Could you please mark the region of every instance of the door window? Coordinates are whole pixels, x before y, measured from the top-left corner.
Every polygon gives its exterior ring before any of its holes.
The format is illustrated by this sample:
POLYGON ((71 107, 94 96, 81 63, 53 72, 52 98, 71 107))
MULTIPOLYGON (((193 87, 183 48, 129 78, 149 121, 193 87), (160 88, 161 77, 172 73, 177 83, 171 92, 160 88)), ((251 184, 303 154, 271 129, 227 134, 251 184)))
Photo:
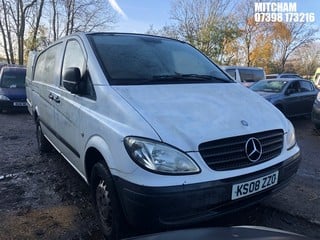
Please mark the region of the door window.
POLYGON ((311 82, 304 81, 300 81, 301 92, 309 92, 314 90, 314 88, 311 82))
MULTIPOLYGON (((63 75, 67 68, 74 67, 79 68, 81 76, 80 87, 80 94, 81 96, 90 98, 95 99, 95 94, 90 75, 86 67, 86 61, 85 56, 83 52, 79 43, 75 40, 71 40, 67 42, 63 63, 62 73, 62 77, 63 75)), ((61 86, 63 86, 61 81, 61 86)))
POLYGON ((289 86, 287 90, 287 93, 292 94, 301 92, 300 91, 300 86, 299 81, 296 81, 292 82, 289 86))

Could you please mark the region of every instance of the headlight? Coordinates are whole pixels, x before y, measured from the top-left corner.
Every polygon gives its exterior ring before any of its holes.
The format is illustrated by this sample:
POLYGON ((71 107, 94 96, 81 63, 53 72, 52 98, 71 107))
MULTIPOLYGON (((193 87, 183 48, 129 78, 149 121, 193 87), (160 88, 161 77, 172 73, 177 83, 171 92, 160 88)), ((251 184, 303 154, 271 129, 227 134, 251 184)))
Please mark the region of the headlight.
POLYGON ((7 96, 3 95, 0 95, 0 100, 5 101, 10 101, 10 100, 7 96))
POLYGON ((293 126, 291 122, 288 119, 288 131, 286 135, 287 149, 288 150, 292 149, 295 145, 296 144, 295 131, 293 126))
POLYGON ((137 164, 146 169, 155 172, 165 174, 191 174, 200 172, 200 170, 193 160, 184 153, 166 144, 160 142, 142 138, 136 137, 126 137, 124 140, 125 147, 127 151, 130 156, 137 164))

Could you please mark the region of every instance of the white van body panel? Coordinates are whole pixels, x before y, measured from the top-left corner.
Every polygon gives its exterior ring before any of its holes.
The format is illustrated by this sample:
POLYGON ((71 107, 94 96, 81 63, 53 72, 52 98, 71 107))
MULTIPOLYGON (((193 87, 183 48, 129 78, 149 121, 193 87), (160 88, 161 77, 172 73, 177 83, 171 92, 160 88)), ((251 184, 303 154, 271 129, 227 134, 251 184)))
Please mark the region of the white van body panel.
POLYGON ((173 145, 185 151, 198 151, 198 147, 199 143, 228 137, 248 134, 273 129, 281 129, 285 127, 286 121, 280 113, 276 111, 274 107, 263 98, 238 84, 214 84, 180 85, 160 85, 155 88, 154 86, 144 86, 114 87, 145 119, 157 131, 163 142, 173 145), (243 126, 241 123, 242 119, 248 122, 248 126, 243 126))
MULTIPOLYGON (((139 185, 148 186, 173 186, 211 181, 244 175, 255 172, 277 164, 288 158, 294 154, 299 152, 299 148, 297 145, 289 151, 283 150, 283 153, 277 157, 264 163, 243 169, 232 170, 228 171, 215 171, 209 168, 202 158, 198 151, 198 147, 199 143, 217 139, 222 139, 231 135, 238 136, 273 129, 288 129, 288 122, 279 111, 275 110, 274 106, 272 105, 263 98, 257 97, 257 94, 245 88, 238 84, 198 84, 197 86, 191 85, 183 85, 183 92, 180 85, 161 85, 156 88, 149 86, 132 86, 126 87, 122 86, 112 87, 138 111, 155 130, 158 134, 163 142, 167 143, 174 146, 187 153, 198 164, 202 171, 198 174, 183 176, 168 176, 152 173, 140 168, 132 168, 133 172, 114 171, 113 173, 119 177, 139 185), (248 122, 248 126, 243 126, 240 120, 244 120, 248 122), (228 108, 225 106, 235 106, 235 108, 228 108), (225 96, 227 91, 229 97, 225 96), (246 98, 242 98, 245 93, 246 98)), ((123 155, 124 164, 130 162, 130 157, 123 155)), ((117 152, 121 153, 122 144, 120 144, 117 152)), ((142 135, 133 134, 137 137, 142 135)), ((286 146, 286 139, 283 144, 286 146)))

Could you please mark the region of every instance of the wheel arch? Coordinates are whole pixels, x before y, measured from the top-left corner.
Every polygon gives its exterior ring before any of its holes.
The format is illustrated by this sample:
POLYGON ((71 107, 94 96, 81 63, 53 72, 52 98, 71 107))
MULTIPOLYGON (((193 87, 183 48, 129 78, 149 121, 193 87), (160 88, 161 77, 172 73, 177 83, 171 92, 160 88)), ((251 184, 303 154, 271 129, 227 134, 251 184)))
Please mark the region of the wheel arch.
POLYGON ((100 163, 104 164, 107 168, 109 168, 104 157, 100 151, 97 148, 93 147, 89 147, 86 152, 85 155, 85 170, 87 181, 90 185, 91 183, 91 179, 92 169, 96 163, 100 162, 100 163))
POLYGON ((91 178, 91 171, 94 165, 98 162, 99 162, 103 164, 107 167, 110 172, 112 168, 116 168, 115 164, 113 160, 109 145, 107 143, 101 136, 97 135, 91 137, 88 141, 86 145, 86 150, 84 156, 84 168, 87 182, 90 184, 91 178))
POLYGON ((100 161, 100 162, 104 163, 112 175, 116 175, 119 177, 124 177, 134 172, 138 167, 136 163, 131 159, 126 150, 121 136, 114 136, 110 135, 107 142, 101 135, 95 135, 90 137, 85 145, 85 149, 83 157, 82 170, 86 177, 87 182, 89 183, 91 175, 90 171, 91 171, 94 164, 100 161))

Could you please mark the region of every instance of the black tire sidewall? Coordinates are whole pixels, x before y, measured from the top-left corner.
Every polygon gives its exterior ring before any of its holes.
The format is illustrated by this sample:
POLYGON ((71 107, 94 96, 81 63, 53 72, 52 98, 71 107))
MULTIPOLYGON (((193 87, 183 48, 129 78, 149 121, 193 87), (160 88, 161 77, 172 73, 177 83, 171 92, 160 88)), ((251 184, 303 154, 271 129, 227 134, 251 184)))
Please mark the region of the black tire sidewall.
POLYGON ((43 134, 42 130, 39 119, 36 123, 36 137, 37 139, 38 151, 41 153, 39 154, 44 153, 49 151, 51 146, 50 144, 43 134))
POLYGON ((119 239, 123 233, 121 231, 125 224, 122 211, 115 187, 113 181, 111 174, 105 165, 99 162, 95 164, 92 170, 91 179, 91 193, 95 210, 96 211, 96 215, 99 220, 99 224, 102 231, 106 239, 119 239), (96 190, 100 180, 104 180, 106 184, 109 193, 112 211, 112 229, 110 233, 107 233, 103 223, 100 218, 97 205, 96 198, 96 190))

